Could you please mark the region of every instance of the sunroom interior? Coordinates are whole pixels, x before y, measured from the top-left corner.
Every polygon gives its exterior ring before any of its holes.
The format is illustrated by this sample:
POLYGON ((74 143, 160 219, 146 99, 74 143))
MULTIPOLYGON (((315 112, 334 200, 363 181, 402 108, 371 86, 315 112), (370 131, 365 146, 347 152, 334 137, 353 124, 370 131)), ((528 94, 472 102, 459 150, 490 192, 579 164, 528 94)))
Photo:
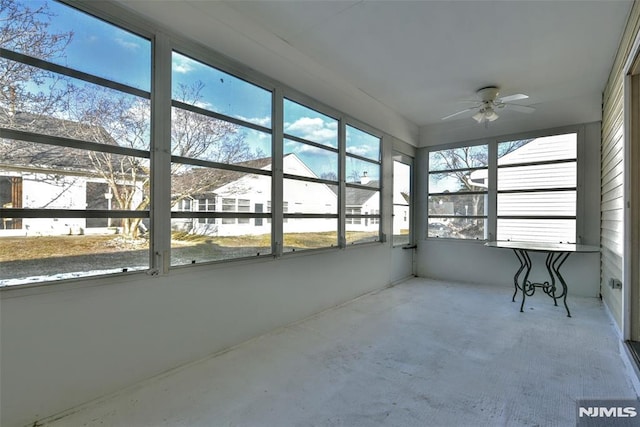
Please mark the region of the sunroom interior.
MULTIPOLYGON (((457 2, 351 1, 98 1, 11 0, 0 3, 2 91, 0 101, 0 425, 465 425, 479 419, 481 425, 571 424, 579 399, 637 399, 640 340, 640 3, 632 0, 586 2, 490 1, 457 2), (567 285, 567 310, 539 290, 522 305, 513 288, 520 260, 511 249, 487 247, 487 242, 523 241, 597 248, 569 256, 561 266, 567 285), (561 357, 543 374, 508 363, 539 349, 561 357), (535 410, 523 416, 517 396, 532 380, 558 382, 551 393, 530 394, 535 410), (436 376, 444 366, 472 378, 484 370, 512 368, 508 381, 481 379, 477 390, 451 372, 436 376), (573 351, 584 355, 581 372, 565 361, 573 351), (443 405, 458 395, 465 407, 443 405), (501 351, 506 340, 517 343, 509 354, 501 351), (501 405, 488 404, 488 397, 510 399, 501 405), (507 390, 503 396, 486 391, 493 386, 507 390), (599 375, 580 376, 594 366, 599 375)), ((531 282, 549 282, 543 255, 534 252, 531 282)))

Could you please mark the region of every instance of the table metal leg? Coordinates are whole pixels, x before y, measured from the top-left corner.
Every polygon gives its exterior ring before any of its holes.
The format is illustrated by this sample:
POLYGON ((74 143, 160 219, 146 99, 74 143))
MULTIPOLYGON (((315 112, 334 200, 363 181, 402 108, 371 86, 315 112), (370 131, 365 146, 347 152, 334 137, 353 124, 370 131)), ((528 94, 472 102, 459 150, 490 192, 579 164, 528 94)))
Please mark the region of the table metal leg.
POLYGON ((521 257, 518 250, 514 248, 514 252, 520 263, 520 267, 519 268, 514 276, 514 293, 512 298, 512 302, 515 302, 515 298, 519 289, 522 290, 518 280, 521 273, 524 269, 525 269, 526 265, 524 261, 524 258, 521 257))
POLYGON ((571 317, 571 316, 566 300, 567 298, 568 288, 564 279, 560 273, 560 268, 569 256, 571 252, 559 252, 552 264, 553 271, 556 275, 562 286, 564 293, 556 298, 562 297, 565 308, 567 312, 567 317, 571 317))
POLYGON ((545 293, 550 296, 554 299, 554 305, 557 306, 557 298, 555 294, 556 289, 555 282, 555 276, 553 272, 552 265, 554 259, 553 256, 553 252, 547 253, 545 264, 546 264, 547 270, 551 279, 551 286, 545 286, 544 289, 545 293))
POLYGON ((524 277, 522 282, 519 286, 522 292, 522 300, 520 310, 522 313, 524 307, 526 296, 530 296, 534 294, 535 290, 535 286, 530 283, 528 279, 531 271, 532 265, 531 260, 529 256, 527 251, 522 249, 516 249, 519 253, 519 258, 524 265, 523 268, 526 269, 524 277))

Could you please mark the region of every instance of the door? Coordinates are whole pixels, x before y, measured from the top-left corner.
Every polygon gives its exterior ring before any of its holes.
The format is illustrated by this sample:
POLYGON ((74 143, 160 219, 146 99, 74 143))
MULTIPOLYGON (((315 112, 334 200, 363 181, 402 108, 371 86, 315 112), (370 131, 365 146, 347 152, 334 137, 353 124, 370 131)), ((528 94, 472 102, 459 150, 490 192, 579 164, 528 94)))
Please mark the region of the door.
POLYGON ((406 278, 415 274, 414 258, 415 244, 413 229, 413 159, 405 154, 395 153, 393 157, 393 197, 392 201, 393 207, 392 222, 393 220, 392 245, 392 260, 393 264, 392 281, 395 282, 406 278))

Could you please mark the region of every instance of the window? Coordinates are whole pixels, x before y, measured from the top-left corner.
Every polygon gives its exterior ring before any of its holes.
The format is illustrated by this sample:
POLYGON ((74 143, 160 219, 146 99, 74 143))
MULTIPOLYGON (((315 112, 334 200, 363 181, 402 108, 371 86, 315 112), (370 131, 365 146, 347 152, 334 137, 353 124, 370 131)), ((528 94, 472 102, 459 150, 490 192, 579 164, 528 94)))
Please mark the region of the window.
POLYGON ((381 201, 380 197, 381 161, 381 141, 380 137, 375 136, 350 125, 346 125, 346 157, 345 161, 346 167, 346 225, 346 243, 351 244, 380 241, 381 230, 380 219, 380 211, 381 201))
POLYGON ((577 237, 576 225, 577 211, 577 132, 539 137, 433 151, 429 153, 429 186, 428 237, 441 237, 471 239, 488 239, 489 228, 496 229, 496 240, 560 242, 576 243, 577 237), (493 187, 496 195, 493 207, 488 205, 488 192, 493 187), (494 166, 489 167, 488 155, 490 147, 494 153, 494 166), (492 170, 495 174, 495 182, 491 182, 492 170), (492 208, 495 214, 487 215, 492 208))
MULTIPOLYGON (((215 196, 211 195, 213 196, 209 198, 205 197, 198 198, 198 211, 203 212, 211 212, 216 211, 216 207, 215 196)), ((215 224, 215 218, 198 218, 198 224, 215 224)))
POLYGON ((165 274, 164 268, 333 247, 381 240, 382 136, 365 125, 350 124, 343 114, 310 100, 300 103, 301 94, 288 95, 289 89, 238 65, 233 71, 217 65, 216 54, 156 31, 151 23, 132 23, 135 33, 126 28, 128 16, 119 16, 117 26, 82 10, 101 10, 99 5, 48 0, 14 0, 4 3, 0 16, 0 85, 3 89, 0 98, 0 286, 154 269, 153 273, 165 274), (281 111, 283 117, 274 124, 272 114, 281 111), (155 120, 170 120, 166 129, 155 120), (172 61, 162 60, 168 52, 172 61))
POLYGON ((189 200, 200 194, 211 194, 213 199, 212 208, 188 213, 172 208, 171 266, 271 254, 271 229, 259 220, 271 216, 255 208, 270 204, 271 198, 271 149, 272 145, 271 118, 272 95, 270 91, 178 52, 172 54, 171 191, 173 200, 189 200))
POLYGON ((286 98, 283 102, 284 119, 283 166, 284 175, 283 188, 283 213, 284 217, 283 238, 283 252, 338 246, 338 120, 286 98))
POLYGON ((519 241, 576 242, 577 152, 577 133, 559 135, 498 143, 497 180, 497 239, 519 241))
POLYGON ((478 145, 458 148, 433 151, 429 153, 428 237, 454 238, 465 239, 486 239, 487 233, 487 211, 488 145, 478 145))
MULTIPOLYGON (((412 170, 411 165, 400 160, 394 160, 393 165, 393 245, 406 245, 411 243, 411 178, 412 170)), ((393 156, 401 158, 404 156, 393 156)))
POLYGON ((14 1, 7 4, 0 16, 3 33, 0 86, 8 89, 0 104, 0 192, 2 216, 0 227, 0 286, 88 276, 149 268, 148 209, 151 201, 149 192, 151 45, 150 40, 61 3, 44 1, 35 9, 30 1, 14 1), (38 22, 38 31, 22 31, 34 22, 38 22))

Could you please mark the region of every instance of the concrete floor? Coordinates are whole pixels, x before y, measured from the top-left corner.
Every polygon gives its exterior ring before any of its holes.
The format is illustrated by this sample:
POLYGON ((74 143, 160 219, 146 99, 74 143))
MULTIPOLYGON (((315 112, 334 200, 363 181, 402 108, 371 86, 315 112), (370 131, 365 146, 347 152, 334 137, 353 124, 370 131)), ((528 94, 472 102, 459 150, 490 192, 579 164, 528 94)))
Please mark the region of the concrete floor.
POLYGON ((554 307, 551 299, 541 293, 528 299, 525 313, 519 313, 519 304, 511 302, 512 289, 412 279, 402 284, 361 298, 298 323, 250 341, 226 352, 153 381, 49 424, 56 427, 93 426, 411 426, 575 426, 577 398, 636 398, 628 371, 619 354, 618 338, 600 300, 568 297, 573 318, 567 318, 563 306, 554 307))

